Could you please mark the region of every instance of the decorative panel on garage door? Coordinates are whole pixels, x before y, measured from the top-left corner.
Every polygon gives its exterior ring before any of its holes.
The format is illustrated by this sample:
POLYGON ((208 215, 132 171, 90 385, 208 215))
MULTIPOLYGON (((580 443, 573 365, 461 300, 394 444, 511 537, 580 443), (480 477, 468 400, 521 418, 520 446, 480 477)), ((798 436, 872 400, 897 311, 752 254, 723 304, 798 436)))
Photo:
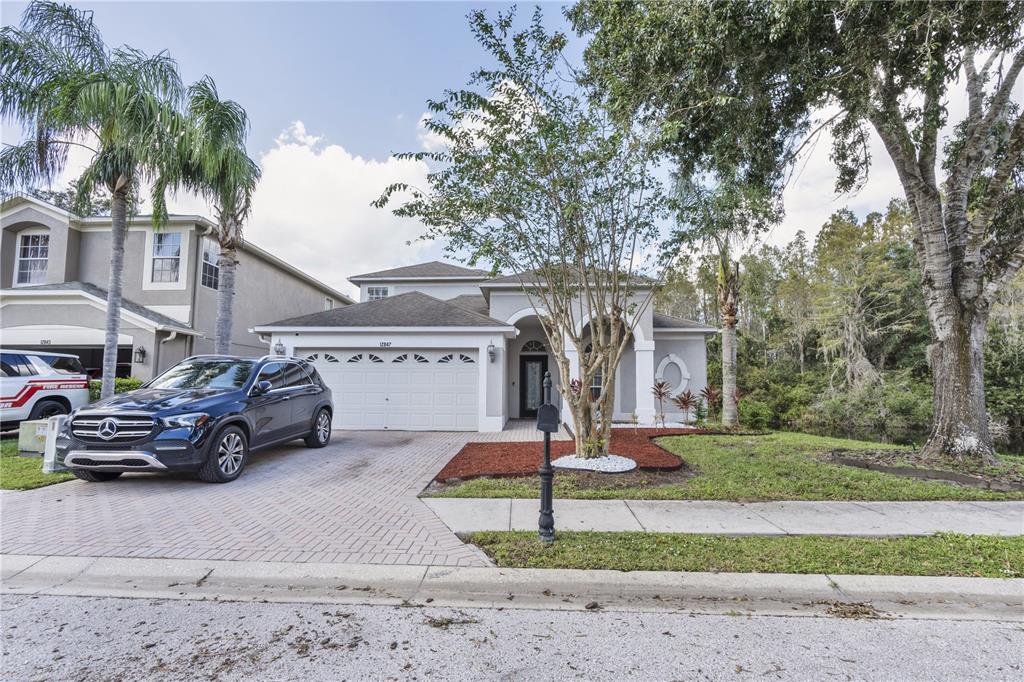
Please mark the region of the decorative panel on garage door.
POLYGON ((372 430, 476 430, 478 426, 478 394, 479 378, 478 353, 474 350, 412 350, 384 351, 377 349, 309 349, 296 351, 296 355, 310 359, 332 391, 335 409, 333 425, 335 429, 372 430))

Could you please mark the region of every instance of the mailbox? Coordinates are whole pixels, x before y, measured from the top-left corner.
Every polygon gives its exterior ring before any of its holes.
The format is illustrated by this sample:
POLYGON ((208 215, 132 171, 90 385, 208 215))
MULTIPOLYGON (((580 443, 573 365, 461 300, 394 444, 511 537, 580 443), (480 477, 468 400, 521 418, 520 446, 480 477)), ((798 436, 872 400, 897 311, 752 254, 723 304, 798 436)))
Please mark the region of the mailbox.
POLYGON ((559 411, 554 405, 548 404, 543 404, 538 407, 537 422, 537 429, 542 432, 553 433, 558 432, 560 427, 559 411))

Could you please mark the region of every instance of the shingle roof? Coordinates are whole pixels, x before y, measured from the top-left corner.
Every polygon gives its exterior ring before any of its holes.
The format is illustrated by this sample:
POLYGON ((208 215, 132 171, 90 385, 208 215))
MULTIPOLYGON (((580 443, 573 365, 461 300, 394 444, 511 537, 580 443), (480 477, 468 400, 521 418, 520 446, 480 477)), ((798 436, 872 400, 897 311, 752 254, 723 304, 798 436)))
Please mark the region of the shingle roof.
POLYGON ((350 277, 348 281, 355 282, 367 279, 415 278, 432 278, 455 277, 462 278, 471 277, 483 279, 488 277, 490 273, 485 270, 467 268, 439 261, 429 262, 357 275, 350 277))
POLYGON ((708 329, 713 327, 696 321, 683 318, 676 317, 661 313, 653 312, 653 327, 656 329, 708 329))
MULTIPOLYGON (((151 321, 160 327, 194 334, 194 329, 188 324, 152 310, 142 305, 122 297, 121 307, 125 310, 151 321)), ((72 281, 68 282, 56 283, 17 287, 17 291, 81 291, 102 299, 106 300, 108 294, 107 290, 87 282, 72 281)))
POLYGON ((448 301, 443 301, 418 291, 412 291, 383 299, 361 303, 256 326, 260 327, 482 327, 509 326, 504 323, 448 301))
POLYGON ((449 302, 458 306, 485 316, 489 315, 489 305, 483 295, 466 294, 449 299, 449 302))

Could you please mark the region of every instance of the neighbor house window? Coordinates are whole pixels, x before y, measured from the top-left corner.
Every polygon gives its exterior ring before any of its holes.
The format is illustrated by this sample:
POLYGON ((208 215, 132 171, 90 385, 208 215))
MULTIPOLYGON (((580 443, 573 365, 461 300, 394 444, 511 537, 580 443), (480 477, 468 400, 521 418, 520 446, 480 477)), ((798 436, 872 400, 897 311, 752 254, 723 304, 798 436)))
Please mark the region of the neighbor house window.
POLYGON ((325 310, 332 310, 334 307, 334 301, 330 297, 326 297, 325 300, 325 310))
POLYGON ((388 297, 388 287, 367 287, 367 297, 368 301, 372 301, 384 299, 388 297))
POLYGON ((215 243, 209 240, 204 240, 201 279, 201 285, 214 290, 219 289, 219 277, 218 252, 215 243))
POLYGON ((19 241, 16 284, 38 284, 45 283, 47 270, 49 234, 21 234, 19 241))
POLYGON ((152 268, 152 282, 177 282, 179 278, 181 247, 181 233, 155 233, 153 241, 152 268))

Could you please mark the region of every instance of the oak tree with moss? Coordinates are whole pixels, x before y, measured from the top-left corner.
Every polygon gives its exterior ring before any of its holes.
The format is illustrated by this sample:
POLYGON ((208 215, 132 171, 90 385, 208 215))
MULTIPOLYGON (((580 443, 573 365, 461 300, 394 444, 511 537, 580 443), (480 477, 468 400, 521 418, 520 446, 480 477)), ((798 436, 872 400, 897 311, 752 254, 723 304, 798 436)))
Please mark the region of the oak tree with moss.
POLYGON ((985 405, 984 348, 990 311, 1024 262, 1024 118, 1012 95, 1024 64, 1024 2, 779 2, 682 3, 585 0, 569 11, 577 31, 594 35, 586 50, 592 84, 615 111, 660 125, 665 146, 674 154, 682 176, 715 172, 779 194, 802 149, 824 130, 831 132, 840 192, 858 188, 874 162, 868 150, 872 131, 879 136, 897 173, 913 219, 913 241, 932 338, 928 353, 933 379, 934 420, 923 456, 975 464, 993 461, 994 452, 985 405), (949 121, 948 102, 965 96, 968 110, 960 121, 949 121), (943 145, 939 135, 946 124, 955 124, 953 137, 943 145))

